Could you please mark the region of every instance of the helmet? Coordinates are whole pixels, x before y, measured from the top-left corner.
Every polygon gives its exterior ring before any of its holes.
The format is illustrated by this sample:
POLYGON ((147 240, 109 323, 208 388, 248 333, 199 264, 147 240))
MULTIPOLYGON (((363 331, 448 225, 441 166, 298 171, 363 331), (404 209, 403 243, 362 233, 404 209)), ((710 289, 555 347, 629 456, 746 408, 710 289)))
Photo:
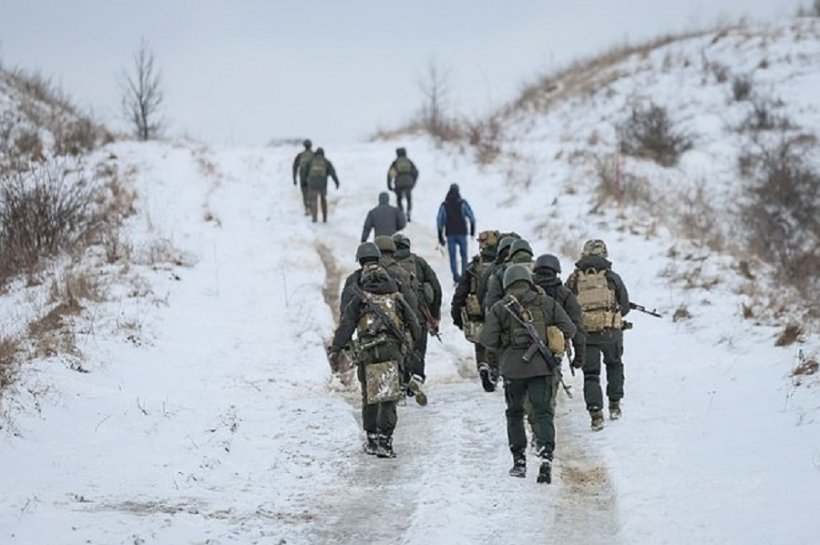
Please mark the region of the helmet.
POLYGON ((479 233, 478 240, 480 249, 493 248, 497 246, 499 241, 499 232, 494 230, 486 230, 479 233))
POLYGON ((320 156, 324 156, 324 151, 322 147, 318 147, 315 152, 315 155, 320 156))
POLYGON ((543 254, 536 259, 534 266, 534 270, 544 269, 548 269, 556 273, 561 273, 561 268, 559 259, 555 256, 551 254, 543 254))
POLYGON ((532 256, 533 252, 530 245, 527 241, 522 239, 518 239, 513 242, 510 248, 509 255, 513 255, 520 251, 524 251, 532 256))
POLYGON ((372 242, 364 242, 359 245, 356 252, 356 260, 360 263, 364 261, 377 260, 381 257, 381 253, 378 247, 372 242))
POLYGON ((312 147, 312 143, 310 139, 305 139, 303 142, 303 146, 308 149, 309 149, 312 147))
POLYGON ((385 235, 381 235, 374 238, 375 245, 376 245, 382 254, 389 253, 395 253, 397 249, 396 244, 393 239, 389 236, 385 235))
POLYGON ((532 279, 530 271, 525 267, 521 265, 512 265, 506 269, 503 278, 503 287, 505 290, 514 283, 518 281, 525 280, 532 286, 532 279))
POLYGON ((499 241, 498 246, 498 251, 497 249, 498 254, 502 254, 504 251, 509 250, 510 247, 516 239, 512 237, 504 237, 499 241))
POLYGON ((409 249, 411 246, 411 241, 407 236, 402 233, 396 233, 392 235, 393 242, 394 241, 397 248, 402 248, 409 249))
POLYGON ((604 258, 608 257, 608 253, 607 248, 603 240, 597 239, 592 239, 585 242, 581 253, 582 257, 587 256, 598 256, 604 258))
POLYGON ((396 152, 397 156, 405 156, 407 152, 406 153, 406 148, 402 147, 398 147, 400 148, 396 148, 396 152))

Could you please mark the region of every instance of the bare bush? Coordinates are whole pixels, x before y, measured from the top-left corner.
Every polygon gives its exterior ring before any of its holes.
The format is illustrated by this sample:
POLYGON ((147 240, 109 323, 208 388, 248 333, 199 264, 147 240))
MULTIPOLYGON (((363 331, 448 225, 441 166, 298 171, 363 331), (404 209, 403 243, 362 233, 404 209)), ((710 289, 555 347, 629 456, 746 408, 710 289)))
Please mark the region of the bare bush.
POLYGON ((790 282, 805 294, 817 293, 820 288, 820 278, 816 273, 820 267, 820 175, 815 164, 811 163, 809 153, 814 147, 814 140, 805 138, 791 138, 783 141, 772 147, 761 147, 754 159, 755 173, 746 191, 747 201, 741 211, 747 227, 747 244, 751 252, 769 262, 777 264, 781 279, 790 282))
POLYGON ((491 118, 487 121, 480 121, 468 124, 467 130, 469 144, 474 147, 476 160, 480 164, 490 164, 501 152, 501 136, 502 128, 500 122, 495 118, 491 118))
POLYGON ((4 387, 12 382, 16 371, 15 365, 17 361, 20 351, 20 340, 14 337, 2 336, 0 339, 0 394, 2 394, 4 387))
POLYGON ((4 280, 11 276, 34 269, 42 258, 72 249, 93 227, 93 196, 90 186, 81 180, 76 180, 59 165, 51 163, 26 174, 18 173, 0 181, 0 279, 4 280))
POLYGON ((732 86, 732 90, 733 96, 736 101, 742 101, 749 100, 751 96, 752 86, 752 78, 747 75, 741 75, 733 77, 732 86))
POLYGON ((666 108, 651 103, 645 107, 638 104, 633 104, 629 118, 615 127, 620 148, 623 153, 637 157, 650 159, 663 166, 667 167, 676 166, 682 154, 693 147, 693 142, 689 136, 677 130, 670 119, 666 108))
POLYGON ((620 205, 629 205, 638 206, 648 210, 654 208, 656 201, 650 186, 646 179, 624 171, 621 157, 615 153, 607 155, 597 155, 593 156, 595 172, 598 182, 596 186, 597 200, 592 211, 596 211, 606 204, 613 201, 620 205))
POLYGON ((741 123, 737 130, 751 132, 756 132, 780 130, 790 129, 793 125, 789 119, 784 115, 776 112, 778 108, 782 107, 782 102, 767 98, 753 98, 751 101, 751 108, 747 116, 741 123))

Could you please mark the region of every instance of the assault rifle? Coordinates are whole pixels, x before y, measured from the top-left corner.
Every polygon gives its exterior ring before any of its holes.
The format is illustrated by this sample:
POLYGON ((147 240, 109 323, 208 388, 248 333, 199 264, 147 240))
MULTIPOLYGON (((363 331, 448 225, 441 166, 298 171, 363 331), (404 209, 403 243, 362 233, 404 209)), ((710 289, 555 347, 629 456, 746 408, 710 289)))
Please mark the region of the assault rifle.
POLYGON ((443 343, 439 329, 435 324, 435 319, 433 318, 428 306, 424 304, 420 304, 419 307, 428 325, 430 333, 436 337, 440 343, 443 343))
POLYGON ((569 386, 564 383, 561 371, 561 361, 556 358, 537 332, 533 324, 531 316, 526 322, 519 314, 522 309, 520 303, 515 299, 511 299, 509 302, 503 305, 516 322, 524 328, 533 342, 522 357, 523 361, 529 362, 536 352, 539 352, 546 362, 552 373, 559 378, 560 383, 568 398, 572 399, 572 394, 569 386), (516 310, 510 307, 515 306, 516 310))
POLYGON ((642 305, 631 302, 629 302, 630 309, 637 310, 644 313, 655 317, 662 318, 662 316, 655 308, 651 311, 648 310, 642 305))

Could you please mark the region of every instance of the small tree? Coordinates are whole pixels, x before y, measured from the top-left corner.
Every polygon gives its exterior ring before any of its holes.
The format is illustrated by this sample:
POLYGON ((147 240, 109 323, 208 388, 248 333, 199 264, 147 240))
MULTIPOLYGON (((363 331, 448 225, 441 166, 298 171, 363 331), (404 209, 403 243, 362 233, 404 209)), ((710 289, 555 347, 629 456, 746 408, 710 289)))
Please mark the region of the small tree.
POLYGON ((442 67, 435 59, 431 59, 428 63, 425 73, 418 83, 423 99, 421 111, 424 127, 429 133, 437 137, 443 137, 449 124, 447 120, 450 69, 442 67))
POLYGON ((123 90, 122 106, 124 114, 138 139, 144 141, 155 138, 160 135, 164 127, 164 121, 160 115, 160 107, 163 101, 163 94, 161 88, 161 75, 155 63, 156 57, 144 39, 140 43, 140 47, 133 55, 132 72, 124 72, 121 86, 123 90))

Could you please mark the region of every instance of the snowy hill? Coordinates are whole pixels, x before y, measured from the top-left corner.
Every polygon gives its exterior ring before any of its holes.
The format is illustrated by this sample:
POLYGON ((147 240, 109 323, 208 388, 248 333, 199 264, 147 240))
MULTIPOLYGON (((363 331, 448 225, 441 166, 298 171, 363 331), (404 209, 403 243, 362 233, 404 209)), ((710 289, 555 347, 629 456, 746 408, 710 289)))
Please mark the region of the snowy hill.
MULTIPOLYGON (((333 332, 338 282, 355 268, 354 255, 365 214, 376 202, 396 141, 325 148, 340 175, 341 189, 329 189, 329 224, 311 224, 302 214, 301 195, 290 179, 292 148, 212 149, 187 143, 110 144, 97 159, 113 162, 136 192, 135 213, 122 227, 135 252, 131 281, 113 280, 101 297, 71 318, 82 360, 58 352, 23 365, 11 396, 2 398, 2 422, 0 494, 0 541, 13 544, 348 543, 464 544, 551 541, 570 544, 813 543, 820 524, 804 514, 820 497, 817 393, 788 376, 797 362, 797 347, 816 355, 817 335, 805 332, 803 345, 773 346, 783 326, 755 306, 757 320, 742 320, 743 305, 762 305, 748 293, 750 281, 736 272, 735 257, 680 236, 665 209, 639 217, 632 204, 600 206, 588 153, 613 153, 615 124, 636 89, 664 100, 675 121, 691 122, 697 143, 673 170, 625 157, 622 168, 658 187, 687 188, 696 172, 708 173, 709 203, 731 203, 738 135, 713 118, 740 119, 746 106, 727 98, 731 91, 696 66, 703 51, 725 66, 758 66, 756 45, 745 51, 741 33, 675 41, 611 68, 625 74, 587 95, 505 112, 498 160, 484 164, 450 146, 440 147, 422 138, 402 142, 422 173, 414 198, 414 222, 404 231, 445 282, 445 302, 452 298, 447 261, 435 244, 435 212, 450 183, 458 183, 476 213, 480 228, 514 229, 529 239, 536 253, 556 252, 567 271, 586 237, 603 237, 634 301, 662 310, 665 319, 629 315, 636 327, 626 335, 624 419, 593 435, 581 395, 582 377, 566 377, 577 393, 574 399, 558 396, 556 478, 551 486, 509 477, 503 394, 482 392, 471 361, 472 348, 443 312, 442 345, 431 339, 428 357, 428 407, 400 406, 394 460, 376 460, 361 453, 358 387, 331 375, 323 347, 333 332), (670 319, 683 308, 691 318, 670 319)), ((767 38, 767 71, 755 74, 755 87, 793 82, 795 100, 778 85, 778 95, 807 127, 816 127, 809 91, 818 71, 815 25, 803 21, 767 38)), ((3 295, 3 322, 13 321, 17 309, 7 300, 27 301, 28 286, 3 295)))

